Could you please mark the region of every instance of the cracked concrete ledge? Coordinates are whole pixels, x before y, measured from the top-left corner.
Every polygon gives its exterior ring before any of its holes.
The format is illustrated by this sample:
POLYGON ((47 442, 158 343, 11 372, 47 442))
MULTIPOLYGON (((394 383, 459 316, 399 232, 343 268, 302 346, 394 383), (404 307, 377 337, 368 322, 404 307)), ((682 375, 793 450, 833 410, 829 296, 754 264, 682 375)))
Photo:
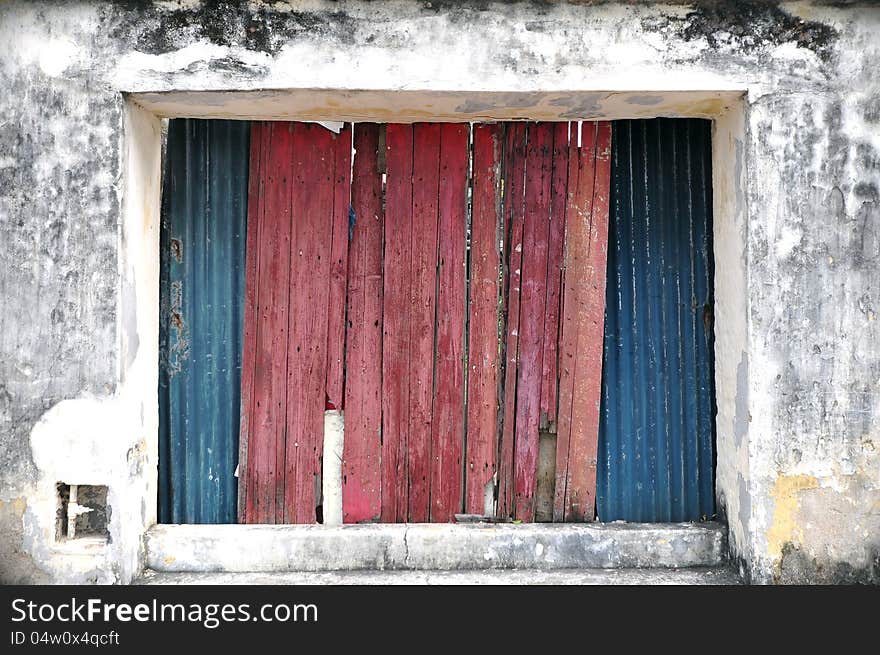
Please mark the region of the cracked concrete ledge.
POLYGON ((303 525, 155 525, 145 536, 146 568, 166 572, 288 572, 413 570, 436 571, 460 571, 486 569, 602 569, 714 567, 722 564, 726 550, 726 532, 720 523, 688 524, 610 524, 380 524, 339 526, 303 525))
POLYGON ((231 573, 175 573, 147 571, 133 583, 143 585, 201 585, 210 584, 233 585, 545 585, 741 585, 741 580, 732 569, 725 567, 679 569, 571 569, 550 571, 533 569, 461 571, 353 571, 331 572, 231 573))

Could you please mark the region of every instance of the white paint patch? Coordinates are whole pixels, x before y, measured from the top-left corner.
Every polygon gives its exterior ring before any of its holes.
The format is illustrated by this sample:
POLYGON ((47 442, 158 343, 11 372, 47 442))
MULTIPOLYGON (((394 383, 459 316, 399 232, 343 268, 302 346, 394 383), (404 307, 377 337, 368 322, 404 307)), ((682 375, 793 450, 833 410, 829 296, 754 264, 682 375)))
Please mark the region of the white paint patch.
POLYGON ((801 242, 803 235, 802 230, 786 226, 783 227, 775 245, 776 254, 779 259, 785 259, 789 257, 795 249, 801 242))
POLYGON ((117 86, 124 89, 130 86, 132 78, 151 73, 168 73, 190 68, 199 68, 199 63, 206 68, 214 60, 233 57, 244 66, 258 67, 266 65, 270 60, 269 54, 243 49, 233 50, 226 46, 218 45, 206 40, 200 40, 178 50, 156 55, 133 51, 122 57, 115 68, 112 76, 117 86))
POLYGON ((801 47, 795 42, 787 42, 773 48, 771 56, 775 59, 780 59, 790 61, 807 61, 818 62, 817 56, 810 50, 801 47))
POLYGON ((157 7, 166 10, 176 10, 199 7, 203 2, 200 0, 156 0, 154 3, 157 7))
POLYGON ((535 555, 538 559, 539 558, 543 555, 544 550, 544 546, 540 543, 536 543, 535 546, 535 555))
POLYGON ((322 501, 323 521, 324 525, 342 525, 343 520, 342 499, 342 459, 344 439, 344 413, 340 410, 327 410, 324 416, 323 462, 322 481, 322 501))
POLYGON ((342 121, 317 121, 318 124, 335 133, 335 134, 339 134, 344 124, 342 121))
POLYGON ((79 54, 79 50, 78 46, 68 39, 53 39, 46 43, 42 44, 41 50, 39 55, 38 62, 41 69, 45 74, 51 77, 58 77, 78 59, 79 54))
POLYGON ((495 512, 494 490, 496 482, 493 475, 493 480, 488 481, 484 488, 484 516, 494 516, 495 512))

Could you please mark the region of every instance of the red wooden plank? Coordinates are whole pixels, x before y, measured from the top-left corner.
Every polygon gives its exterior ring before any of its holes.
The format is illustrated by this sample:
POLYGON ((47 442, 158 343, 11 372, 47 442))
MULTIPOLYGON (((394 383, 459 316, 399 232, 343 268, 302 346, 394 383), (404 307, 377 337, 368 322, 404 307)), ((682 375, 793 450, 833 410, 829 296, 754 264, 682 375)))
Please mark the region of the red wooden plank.
MULTIPOLYGON (((261 144, 258 191, 261 203, 252 210, 249 204, 248 237, 252 243, 247 258, 252 274, 250 278, 246 278, 246 285, 251 291, 253 306, 252 321, 248 321, 248 314, 246 313, 244 330, 249 334, 252 341, 249 348, 252 352, 252 360, 248 365, 243 359, 243 375, 246 370, 253 378, 249 393, 251 397, 248 409, 248 452, 245 521, 257 523, 264 518, 260 515, 265 511, 266 497, 265 488, 267 483, 265 466, 267 444, 255 441, 253 437, 257 432, 255 393, 256 381, 257 344, 261 330, 259 282, 262 267, 258 246, 262 240, 265 227, 265 182, 271 138, 271 125, 262 122, 259 132, 261 144), (257 494, 260 489, 264 490, 264 494, 257 494), (263 501, 258 499, 258 495, 262 495, 263 501)), ((243 355, 247 353, 248 348, 243 348, 243 355)), ((246 409, 243 403, 242 412, 246 409)))
POLYGON ((552 179, 551 186, 546 307, 544 330, 544 350, 542 360, 543 368, 541 394, 541 428, 556 431, 557 415, 559 318, 560 314, 565 210, 568 167, 568 123, 560 122, 553 125, 552 179))
POLYGON ((323 419, 325 404, 328 310, 330 286, 331 241, 334 193, 332 132, 316 124, 293 123, 292 197, 292 247, 290 259, 290 308, 287 357, 287 408, 286 473, 284 515, 284 523, 314 523, 320 499, 316 497, 316 484, 323 447, 323 419))
POLYGON ((406 522, 408 509, 408 471, 407 452, 409 421, 410 366, 410 313, 411 307, 410 276, 412 235, 413 155, 413 129, 411 125, 389 124, 386 128, 386 183, 383 315, 382 378, 382 521, 387 522, 406 522))
POLYGON ((253 417, 254 379, 258 325, 257 318, 257 296, 258 266, 257 245, 259 241, 259 226, 262 221, 263 204, 262 199, 265 192, 264 161, 268 129, 264 123, 254 122, 251 127, 250 168, 248 196, 248 216, 246 242, 245 289, 241 391, 240 427, 238 470, 238 522, 243 523, 253 522, 254 508, 254 487, 255 475, 250 475, 250 471, 254 470, 258 451, 256 444, 249 448, 249 438, 253 417))
POLYGON ((504 199, 505 223, 510 238, 506 240, 505 307, 506 316, 504 390, 504 402, 501 441, 499 449, 499 477, 498 516, 504 518, 512 516, 514 511, 514 443, 516 408, 516 381, 519 352, 518 352, 524 208, 524 193, 523 189, 525 165, 526 124, 522 123, 507 126, 504 161, 505 174, 504 199))
POLYGON ((382 201, 382 179, 378 168, 379 124, 362 123, 354 127, 354 144, 356 153, 353 166, 352 203, 355 214, 349 261, 345 401, 346 419, 343 458, 343 520, 349 523, 375 520, 380 517, 381 497, 380 450, 381 415, 382 259, 383 234, 382 201))
POLYGON ((300 315, 304 305, 303 300, 310 295, 309 282, 306 278, 306 267, 301 264, 304 249, 308 249, 308 236, 303 224, 306 218, 301 205, 308 176, 306 169, 306 161, 311 159, 310 145, 303 124, 291 123, 287 126, 291 133, 292 142, 289 166, 291 185, 291 230, 288 296, 289 313, 288 320, 288 340, 286 354, 286 389, 287 395, 285 420, 287 431, 284 449, 285 488, 280 523, 297 523, 298 488, 303 484, 303 472, 298 470, 297 455, 306 430, 305 406, 308 402, 307 375, 305 368, 307 337, 305 327, 306 319, 300 315))
POLYGON ((270 314, 276 314, 265 327, 272 347, 272 360, 266 360, 267 374, 271 379, 271 391, 263 397, 267 408, 277 405, 279 409, 270 415, 275 439, 268 457, 274 480, 274 492, 270 500, 271 510, 276 524, 284 523, 284 504, 287 469, 286 465, 287 425, 287 350, 289 337, 290 293, 290 263, 292 234, 291 199, 293 183, 292 170, 293 124, 275 123, 273 129, 267 184, 270 203, 267 207, 267 212, 278 225, 275 245, 260 244, 261 248, 273 253, 268 273, 263 283, 272 288, 270 314))
POLYGON ((346 288, 349 240, 349 217, 351 182, 351 158, 352 138, 350 125, 346 124, 335 138, 332 148, 334 159, 334 191, 331 260, 330 297, 329 302, 326 392, 328 408, 341 409, 343 404, 343 365, 345 333, 346 288))
POLYGON ((575 370, 574 389, 578 402, 573 404, 569 464, 571 471, 569 488, 567 492, 567 520, 593 520, 595 509, 596 477, 604 320, 610 173, 610 122, 596 123, 582 138, 582 168, 589 173, 592 169, 594 179, 589 203, 583 209, 589 220, 582 234, 586 238, 582 272, 583 277, 579 280, 577 361, 575 370))
POLYGON ((440 124, 415 124, 413 128, 414 151, 413 160, 413 194, 411 276, 409 430, 408 437, 409 504, 408 520, 412 522, 426 522, 430 515, 430 498, 431 444, 433 413, 433 384, 438 242, 438 222, 440 131, 440 124))
POLYGON ((441 126, 439 217, 440 231, 437 311, 434 414, 432 443, 431 520, 435 522, 449 522, 462 510, 462 456, 464 436, 464 391, 465 287, 466 204, 467 200, 469 128, 467 124, 446 123, 441 126))
POLYGON ((500 194, 500 166, 502 130, 499 124, 474 125, 473 148, 473 204, 471 225, 468 372, 467 432, 466 445, 466 513, 483 514, 491 510, 486 504, 487 488, 491 491, 496 470, 498 407, 498 387, 500 368, 498 342, 498 303, 500 254, 499 250, 500 194))
POLYGON ((242 385, 243 390, 241 451, 247 463, 244 479, 240 481, 240 502, 244 509, 241 520, 252 523, 315 522, 316 482, 320 472, 331 319, 329 313, 334 221, 341 224, 345 240, 335 248, 337 258, 344 257, 347 250, 347 168, 335 179, 334 168, 337 157, 348 160, 350 148, 334 142, 335 137, 324 128, 300 123, 267 123, 254 125, 252 141, 242 385), (342 221, 332 212, 338 195, 346 198, 342 221))
POLYGON ((283 521, 283 504, 285 480, 286 407, 287 395, 286 364, 289 305, 290 211, 290 168, 291 134, 289 125, 273 123, 265 127, 267 152, 262 175, 265 179, 265 191, 257 229, 259 233, 256 252, 258 273, 256 283, 257 311, 253 314, 257 324, 255 345, 252 419, 248 436, 250 447, 254 447, 253 468, 248 472, 253 478, 253 512, 248 512, 247 521, 261 523, 279 523, 283 521))
POLYGON ((515 502, 515 518, 525 521, 534 520, 534 498, 537 476, 543 343, 545 313, 549 227, 550 188, 552 147, 552 123, 539 123, 530 127, 526 161, 525 200, 525 216, 523 232, 522 274, 518 373, 517 377, 514 480, 515 502))

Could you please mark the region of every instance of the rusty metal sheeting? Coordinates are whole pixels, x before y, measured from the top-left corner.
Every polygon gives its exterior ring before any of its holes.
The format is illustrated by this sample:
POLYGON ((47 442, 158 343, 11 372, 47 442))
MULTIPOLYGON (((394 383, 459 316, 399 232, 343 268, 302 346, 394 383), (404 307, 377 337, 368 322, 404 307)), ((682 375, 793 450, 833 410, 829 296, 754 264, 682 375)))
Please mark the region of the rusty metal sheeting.
POLYGON ((612 170, 602 400, 599 440, 597 507, 600 521, 690 521, 714 514, 714 393, 712 312, 713 302, 711 163, 711 122, 694 119, 615 121, 612 142, 612 170))
POLYGON ((234 474, 237 463, 240 407, 241 339, 242 331, 250 124, 244 121, 177 119, 170 121, 164 175, 161 231, 160 338, 159 397, 160 404, 159 521, 165 523, 235 523, 238 484, 234 474))

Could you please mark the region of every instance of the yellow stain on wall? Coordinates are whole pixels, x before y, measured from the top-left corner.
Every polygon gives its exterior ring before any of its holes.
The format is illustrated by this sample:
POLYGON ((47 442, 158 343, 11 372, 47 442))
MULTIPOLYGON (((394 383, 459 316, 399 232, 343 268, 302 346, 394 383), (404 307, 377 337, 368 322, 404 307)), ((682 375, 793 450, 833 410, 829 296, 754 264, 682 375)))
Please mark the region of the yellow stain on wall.
POLYGON ((780 558, 784 544, 797 540, 801 544, 803 539, 803 533, 796 521, 797 513, 800 507, 799 493, 805 490, 818 488, 819 482, 815 476, 805 475, 781 475, 777 479, 771 494, 775 502, 772 524, 767 534, 768 542, 768 554, 774 558, 780 558))
POLYGON ((675 115, 684 116, 707 117, 714 117, 719 115, 725 111, 728 107, 724 99, 720 98, 707 98, 701 100, 672 103, 667 105, 663 104, 663 110, 672 111, 675 115))
POLYGON ((10 515, 14 514, 20 516, 25 512, 27 505, 27 500, 23 497, 18 497, 8 501, 0 500, 0 515, 7 513, 10 515))

